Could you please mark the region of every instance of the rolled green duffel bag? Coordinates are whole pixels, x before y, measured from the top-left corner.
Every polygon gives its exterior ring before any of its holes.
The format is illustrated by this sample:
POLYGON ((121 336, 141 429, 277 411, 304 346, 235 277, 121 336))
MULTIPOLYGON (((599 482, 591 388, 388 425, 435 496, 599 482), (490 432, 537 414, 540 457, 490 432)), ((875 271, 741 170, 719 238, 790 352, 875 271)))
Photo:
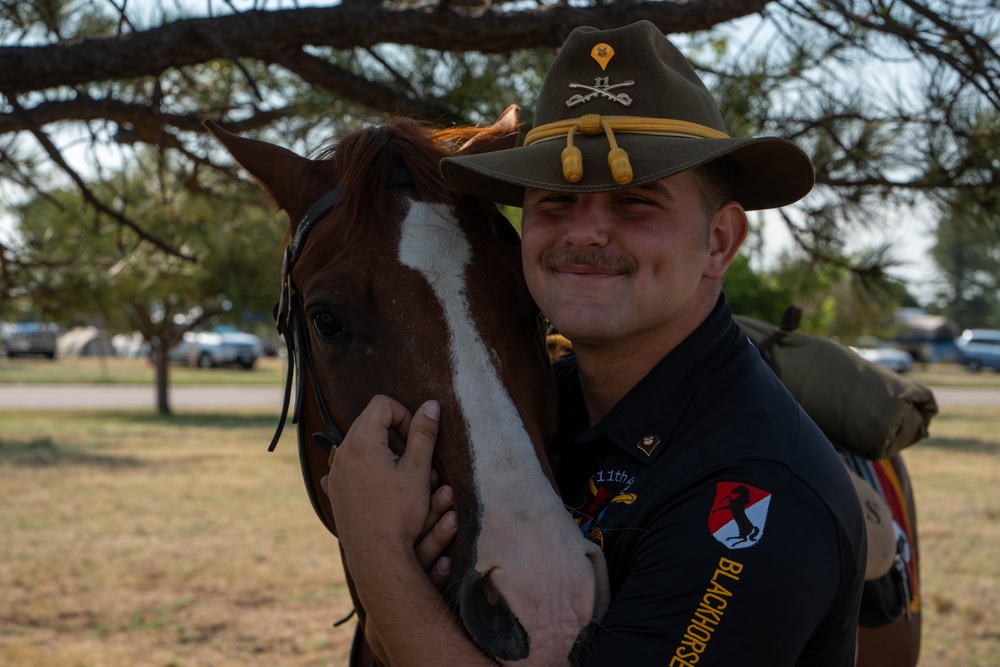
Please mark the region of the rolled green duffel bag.
POLYGON ((932 391, 916 382, 864 359, 847 347, 826 338, 796 332, 800 311, 792 306, 786 313, 780 328, 749 317, 735 316, 736 321, 754 344, 785 386, 835 446, 873 460, 887 458, 927 436, 929 421, 939 411, 932 391))

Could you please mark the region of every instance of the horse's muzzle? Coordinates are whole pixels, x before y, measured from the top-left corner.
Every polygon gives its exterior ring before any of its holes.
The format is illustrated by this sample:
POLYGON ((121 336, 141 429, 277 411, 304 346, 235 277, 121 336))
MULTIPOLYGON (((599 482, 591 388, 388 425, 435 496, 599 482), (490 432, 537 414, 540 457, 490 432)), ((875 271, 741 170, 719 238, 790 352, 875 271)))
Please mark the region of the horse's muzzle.
MULTIPOLYGON (((544 524, 552 541, 543 545, 536 543, 515 545, 514 550, 493 558, 480 556, 476 567, 471 568, 461 580, 457 596, 458 615, 469 636, 484 653, 499 664, 529 667, 568 667, 573 661, 572 656, 584 645, 593 621, 600 618, 607 609, 608 595, 606 566, 599 548, 585 539, 567 515, 563 515, 568 526, 561 530, 562 523, 544 524)), ((510 536, 505 543, 517 543, 516 537, 510 536)))
POLYGON ((462 622, 475 643, 486 653, 496 659, 507 661, 518 661, 528 657, 530 650, 530 641, 528 635, 504 598, 494 585, 490 574, 483 575, 472 569, 462 583, 460 594, 460 606, 462 622))

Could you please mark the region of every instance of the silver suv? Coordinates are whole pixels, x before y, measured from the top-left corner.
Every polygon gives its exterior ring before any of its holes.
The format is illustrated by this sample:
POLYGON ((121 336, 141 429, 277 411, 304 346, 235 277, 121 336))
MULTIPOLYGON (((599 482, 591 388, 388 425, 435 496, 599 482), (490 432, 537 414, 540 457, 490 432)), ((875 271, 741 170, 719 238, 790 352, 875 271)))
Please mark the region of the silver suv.
POLYGON ((957 363, 967 366, 970 370, 977 372, 983 368, 991 368, 995 370, 1000 370, 1000 330, 982 329, 971 329, 963 332, 960 337, 955 340, 958 353, 957 363))
POLYGON ((189 332, 184 334, 182 342, 170 349, 167 354, 170 361, 205 368, 221 366, 236 365, 248 370, 252 368, 263 350, 259 337, 248 333, 228 331, 226 332, 189 332))
POLYGON ((36 322, 21 322, 13 324, 3 323, 0 327, 0 346, 8 358, 24 355, 42 355, 52 360, 56 355, 58 328, 53 325, 36 322))

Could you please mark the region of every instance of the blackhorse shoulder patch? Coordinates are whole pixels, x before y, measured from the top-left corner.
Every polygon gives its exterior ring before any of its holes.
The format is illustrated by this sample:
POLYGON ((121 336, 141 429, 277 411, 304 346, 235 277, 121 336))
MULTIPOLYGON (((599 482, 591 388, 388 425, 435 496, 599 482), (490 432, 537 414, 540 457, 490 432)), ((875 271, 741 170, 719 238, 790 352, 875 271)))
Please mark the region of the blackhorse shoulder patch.
POLYGON ((747 484, 738 482, 718 482, 713 505, 708 518, 709 530, 718 541, 730 549, 740 549, 754 546, 762 538, 766 522, 771 497, 771 493, 747 484))

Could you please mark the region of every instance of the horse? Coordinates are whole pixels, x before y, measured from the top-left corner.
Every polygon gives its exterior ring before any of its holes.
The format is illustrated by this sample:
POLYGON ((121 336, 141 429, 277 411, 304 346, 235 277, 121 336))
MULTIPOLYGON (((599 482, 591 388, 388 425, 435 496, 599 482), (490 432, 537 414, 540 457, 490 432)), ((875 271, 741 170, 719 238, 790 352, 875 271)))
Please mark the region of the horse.
MULTIPOLYGON (((484 653, 498 662, 529 666, 567 664, 572 648, 607 605, 607 573, 602 551, 583 536, 558 496, 544 448, 557 427, 555 386, 544 342, 543 321, 524 284, 517 233, 494 204, 457 195, 446 186, 438 171, 441 158, 512 147, 517 139, 517 108, 512 106, 490 127, 437 130, 402 117, 352 132, 312 160, 275 145, 230 134, 209 120, 205 125, 239 163, 258 181, 291 220, 276 320, 290 353, 281 421, 270 446, 273 450, 288 412, 294 366, 299 451, 305 485, 321 522, 337 536, 333 513, 320 484, 342 435, 375 394, 390 395, 412 411, 430 396, 440 401, 443 413, 433 463, 441 481, 454 487, 459 530, 450 551, 454 568, 445 594, 468 634, 484 653), (553 634, 552 628, 574 629, 553 634)), ((351 665, 378 663, 378 645, 357 635, 351 665)), ((345 572, 361 630, 367 621, 345 563, 345 572)))

